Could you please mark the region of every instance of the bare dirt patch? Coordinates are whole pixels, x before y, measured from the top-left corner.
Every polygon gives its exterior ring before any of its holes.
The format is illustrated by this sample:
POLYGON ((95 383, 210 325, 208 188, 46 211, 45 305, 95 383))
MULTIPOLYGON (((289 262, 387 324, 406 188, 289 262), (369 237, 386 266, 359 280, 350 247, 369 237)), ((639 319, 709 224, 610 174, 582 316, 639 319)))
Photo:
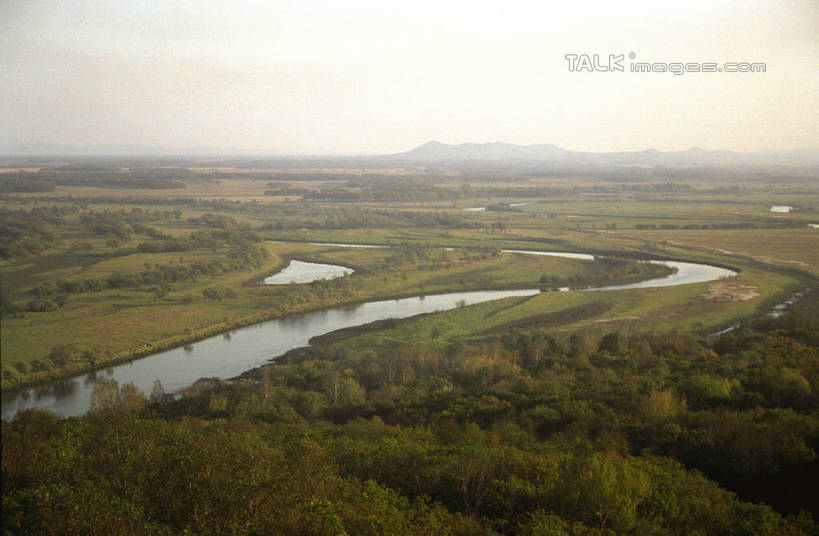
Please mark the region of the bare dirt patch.
POLYGON ((620 317, 611 318, 603 319, 599 319, 591 321, 594 323, 610 323, 626 321, 635 321, 643 319, 639 316, 624 316, 620 317))
POLYGON ((725 283, 714 283, 709 286, 705 298, 709 300, 722 301, 747 301, 759 296, 756 287, 748 285, 733 284, 725 283))

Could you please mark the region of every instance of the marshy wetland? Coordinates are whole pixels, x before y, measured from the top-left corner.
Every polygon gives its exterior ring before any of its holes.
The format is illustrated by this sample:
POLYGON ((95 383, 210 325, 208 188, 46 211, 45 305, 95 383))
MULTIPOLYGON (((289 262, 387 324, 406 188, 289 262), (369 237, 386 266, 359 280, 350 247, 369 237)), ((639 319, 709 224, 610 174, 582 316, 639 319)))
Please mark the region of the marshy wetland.
MULTIPOLYGON (((310 430, 312 444, 352 476, 407 496, 424 495, 449 514, 470 511, 469 524, 514 512, 532 500, 573 517, 559 482, 536 484, 549 471, 530 469, 547 462, 570 483, 586 464, 615 464, 638 488, 618 489, 647 508, 660 508, 642 493, 672 478, 710 489, 709 511, 744 508, 716 523, 744 516, 754 500, 773 504, 779 516, 815 507, 808 499, 789 497, 779 484, 761 490, 757 474, 774 480, 782 474, 762 461, 775 459, 795 483, 811 480, 817 359, 814 341, 819 235, 814 227, 819 196, 811 180, 720 189, 708 183, 601 182, 592 179, 528 178, 520 185, 457 178, 383 175, 287 170, 274 179, 246 178, 247 170, 199 171, 151 188, 82 184, 49 170, 52 181, 14 174, 17 191, 3 196, 2 331, 3 427, 9 434, 43 414, 30 408, 52 410, 64 431, 90 425, 109 431, 106 419, 136 419, 165 434, 188 434, 187 423, 208 423, 203 442, 227 425, 284 438, 310 430), (497 483, 529 482, 537 492, 513 492, 513 505, 501 506, 508 488, 484 491, 494 506, 488 511, 469 489, 448 488, 475 459, 485 460, 497 483), (401 467, 411 451, 419 481, 391 479, 390 473, 351 460, 375 459, 386 467, 401 467), (751 454, 731 438, 739 434, 758 439, 751 454), (770 213, 770 207, 788 204, 799 191, 799 210, 770 213), (333 438, 364 433, 344 445, 333 438), (617 463, 598 452, 616 452, 617 463)), ((314 462, 323 475, 335 474, 326 462, 314 462)))
MULTIPOLYGON (((89 411, 97 378, 122 384, 131 383, 144 392, 149 392, 157 380, 172 393, 191 386, 200 378, 230 379, 262 365, 291 350, 307 345, 311 339, 331 332, 374 322, 443 311, 483 302, 538 294, 540 289, 502 290, 487 289, 371 302, 296 315, 234 330, 222 336, 213 336, 194 344, 154 354, 95 372, 65 379, 44 386, 15 391, 3 397, 3 419, 12 420, 17 413, 26 409, 47 409, 62 417, 82 415, 89 411)), ((618 291, 636 288, 653 288, 714 281, 737 275, 734 271, 714 266, 670 261, 648 261, 668 267, 670 273, 636 282, 619 285, 585 286, 574 291, 618 291)), ((337 265, 292 260, 282 271, 264 279, 264 285, 303 284, 342 277, 354 273, 352 269, 337 265)), ((532 250, 501 250, 508 255, 531 255, 596 261, 593 255, 532 250)), ((567 292, 574 290, 564 287, 556 290, 567 292)), ((354 243, 339 247, 361 247, 354 243)))
MULTIPOLYGON (((158 188, 105 189, 108 183, 86 185, 56 180, 51 191, 8 194, 2 205, 10 233, 2 263, 4 311, 3 385, 8 388, 82 373, 184 344, 243 325, 329 307, 395 297, 478 290, 612 288, 624 291, 605 299, 612 306, 598 318, 569 322, 556 328, 561 332, 611 326, 654 330, 691 329, 709 333, 754 316, 800 287, 810 286, 817 273, 817 232, 809 226, 817 194, 804 195, 800 211, 773 215, 757 209, 781 205, 778 198, 791 198, 796 187, 784 183, 777 189, 744 186, 740 198, 701 184, 679 188, 542 179, 509 189, 473 183, 465 190, 457 180, 434 181, 385 177, 382 183, 356 182, 356 174, 310 173, 306 182, 297 170, 289 170, 273 189, 260 190, 248 171, 221 172, 213 179, 157 180, 158 188), (674 259, 687 275, 696 264, 722 266, 741 272, 728 283, 708 274, 689 280, 695 284, 658 290, 657 285, 676 285, 676 279, 653 283, 667 266, 638 259, 674 259), (345 190, 344 202, 319 199, 329 192, 345 190), (478 205, 489 210, 465 212, 460 207, 478 205), (537 249, 543 257, 512 253, 537 249), (639 300, 639 292, 651 292, 651 299, 639 300), (396 199, 373 204, 371 197, 396 199)), ((543 312, 528 305, 504 311, 505 320, 543 312)), ((549 311, 563 298, 546 293, 537 306, 549 311)), ((592 292, 571 297, 572 304, 595 299, 592 292)), ((460 330, 448 343, 471 335, 460 330)))

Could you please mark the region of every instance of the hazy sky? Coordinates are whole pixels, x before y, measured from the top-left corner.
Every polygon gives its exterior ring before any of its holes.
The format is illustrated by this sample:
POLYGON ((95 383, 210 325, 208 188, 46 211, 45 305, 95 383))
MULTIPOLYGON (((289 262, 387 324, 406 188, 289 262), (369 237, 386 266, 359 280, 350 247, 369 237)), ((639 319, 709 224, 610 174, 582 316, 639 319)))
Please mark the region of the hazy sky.
POLYGON ((735 151, 819 147, 819 1, 710 1, 586 3, 572 2, 403 2, 149 1, 0 0, 0 144, 47 143, 72 145, 135 144, 170 147, 213 146, 276 153, 382 153, 403 151, 431 139, 450 143, 500 141, 523 144, 554 143, 571 150, 611 151, 644 149, 679 150, 694 146, 735 151), (565 54, 624 54, 622 64, 628 72, 631 52, 641 62, 765 62, 765 73, 692 73, 570 72, 565 54))

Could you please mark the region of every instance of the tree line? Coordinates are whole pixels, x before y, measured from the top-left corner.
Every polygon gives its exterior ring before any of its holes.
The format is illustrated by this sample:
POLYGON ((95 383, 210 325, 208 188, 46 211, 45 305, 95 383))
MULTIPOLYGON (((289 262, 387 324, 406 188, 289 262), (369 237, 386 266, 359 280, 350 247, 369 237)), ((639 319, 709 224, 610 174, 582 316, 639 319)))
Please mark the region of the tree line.
POLYGON ((819 333, 813 297, 791 314, 714 340, 683 333, 593 336, 587 332, 562 337, 540 330, 519 331, 473 343, 389 345, 355 352, 343 344, 344 337, 300 351, 231 383, 205 378, 173 397, 157 383, 149 397, 130 386, 101 380, 95 389, 91 415, 61 422, 46 412, 28 411, 3 428, 3 525, 17 535, 43 532, 95 534, 390 534, 581 535, 646 534, 803 535, 816 534, 814 485, 817 474, 816 450, 819 446, 819 333))

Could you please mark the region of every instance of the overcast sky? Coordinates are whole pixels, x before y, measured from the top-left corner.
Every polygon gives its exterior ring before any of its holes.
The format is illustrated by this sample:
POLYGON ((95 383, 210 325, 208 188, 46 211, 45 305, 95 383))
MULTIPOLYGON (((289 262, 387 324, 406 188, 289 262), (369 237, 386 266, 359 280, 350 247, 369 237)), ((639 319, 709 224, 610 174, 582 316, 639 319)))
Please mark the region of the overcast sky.
POLYGON ((46 143, 71 145, 136 144, 177 148, 207 146, 273 153, 327 154, 400 152, 430 140, 452 143, 499 141, 522 144, 553 143, 571 150, 612 151, 645 149, 678 150, 693 147, 746 151, 819 147, 819 1, 701 1, 589 3, 582 7, 573 2, 403 2, 149 1, 0 0, 0 145, 46 143), (692 73, 570 72, 566 54, 623 54, 626 72, 631 62, 765 62, 766 73, 692 73))

